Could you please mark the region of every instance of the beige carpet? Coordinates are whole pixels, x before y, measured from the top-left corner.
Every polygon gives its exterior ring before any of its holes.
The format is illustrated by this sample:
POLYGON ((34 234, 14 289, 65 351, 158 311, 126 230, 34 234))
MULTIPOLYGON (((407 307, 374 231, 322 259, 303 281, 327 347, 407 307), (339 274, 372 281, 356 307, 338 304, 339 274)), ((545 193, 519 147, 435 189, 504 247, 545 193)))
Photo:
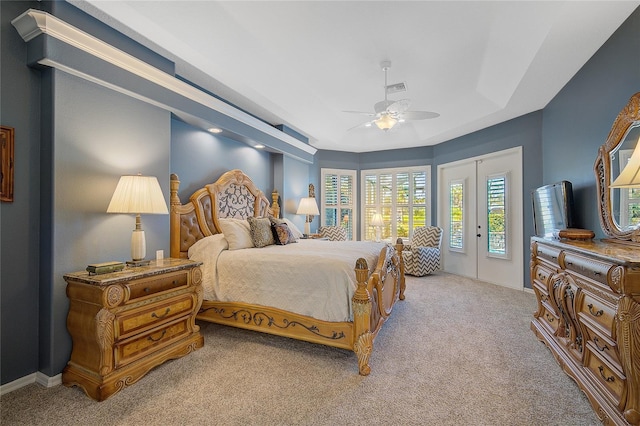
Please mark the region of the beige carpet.
POLYGON ((186 357, 169 362, 153 370, 139 382, 101 403, 90 400, 80 389, 61 386, 49 389, 34 384, 2 396, 0 402, 2 425, 218 425, 564 425, 600 425, 586 398, 571 379, 562 372, 549 351, 528 328, 536 304, 534 295, 443 273, 423 278, 408 278, 406 300, 398 303, 391 319, 377 337, 371 362, 372 372, 368 377, 358 376, 356 356, 351 352, 212 324, 201 324, 206 347, 186 357))

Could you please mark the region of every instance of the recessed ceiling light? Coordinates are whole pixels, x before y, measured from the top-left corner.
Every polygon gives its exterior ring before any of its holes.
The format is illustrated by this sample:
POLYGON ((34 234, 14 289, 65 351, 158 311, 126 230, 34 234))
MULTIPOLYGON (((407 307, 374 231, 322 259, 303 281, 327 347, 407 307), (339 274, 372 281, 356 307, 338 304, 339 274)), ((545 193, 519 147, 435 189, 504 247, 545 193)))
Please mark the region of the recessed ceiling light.
POLYGON ((223 130, 219 128, 211 127, 213 128, 209 128, 208 131, 215 134, 221 133, 223 130))
POLYGON ((261 149, 265 148, 265 145, 259 144, 258 144, 254 146, 257 149, 261 149))
POLYGON ((370 122, 369 122, 365 124, 365 127, 371 127, 372 123, 370 122))

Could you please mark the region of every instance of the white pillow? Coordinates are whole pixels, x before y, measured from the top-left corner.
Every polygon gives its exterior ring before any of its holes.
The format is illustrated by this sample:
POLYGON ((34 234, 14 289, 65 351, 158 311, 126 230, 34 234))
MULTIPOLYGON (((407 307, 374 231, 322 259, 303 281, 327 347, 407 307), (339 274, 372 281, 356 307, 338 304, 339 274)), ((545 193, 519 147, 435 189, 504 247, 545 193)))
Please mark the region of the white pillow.
POLYGON ((224 250, 228 249, 228 243, 223 234, 217 234, 200 239, 188 249, 188 258, 196 260, 202 260, 211 254, 215 254, 215 256, 224 250))
POLYGON ((292 232, 295 238, 299 239, 303 237, 303 234, 296 226, 292 221, 286 218, 280 219, 284 221, 292 232))
POLYGON ((247 220, 242 219, 224 218, 218 220, 223 234, 229 245, 229 250, 234 250, 254 247, 250 232, 250 226, 247 220))

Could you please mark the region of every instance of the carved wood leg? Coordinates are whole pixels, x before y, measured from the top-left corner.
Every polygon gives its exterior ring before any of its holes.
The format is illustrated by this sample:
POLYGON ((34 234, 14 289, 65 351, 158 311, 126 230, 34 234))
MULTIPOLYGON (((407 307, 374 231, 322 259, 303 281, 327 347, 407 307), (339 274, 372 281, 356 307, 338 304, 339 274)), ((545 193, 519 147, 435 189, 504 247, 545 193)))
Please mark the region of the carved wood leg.
POLYGON ((352 300, 354 320, 354 351, 358 357, 359 373, 365 376, 370 373, 369 359, 373 348, 373 336, 370 329, 371 319, 372 302, 367 287, 369 269, 365 258, 359 258, 356 262, 355 270, 357 283, 357 288, 352 300))

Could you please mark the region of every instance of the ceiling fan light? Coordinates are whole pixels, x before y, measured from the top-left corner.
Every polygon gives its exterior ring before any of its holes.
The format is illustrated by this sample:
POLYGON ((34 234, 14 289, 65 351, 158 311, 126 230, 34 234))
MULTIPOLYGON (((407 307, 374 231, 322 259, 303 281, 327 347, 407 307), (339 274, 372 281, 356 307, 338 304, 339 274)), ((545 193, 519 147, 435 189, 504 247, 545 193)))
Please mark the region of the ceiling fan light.
POLYGON ((394 127, 396 123, 397 125, 398 120, 395 118, 387 114, 383 114, 381 117, 374 121, 374 122, 378 128, 382 130, 387 131, 394 127))

